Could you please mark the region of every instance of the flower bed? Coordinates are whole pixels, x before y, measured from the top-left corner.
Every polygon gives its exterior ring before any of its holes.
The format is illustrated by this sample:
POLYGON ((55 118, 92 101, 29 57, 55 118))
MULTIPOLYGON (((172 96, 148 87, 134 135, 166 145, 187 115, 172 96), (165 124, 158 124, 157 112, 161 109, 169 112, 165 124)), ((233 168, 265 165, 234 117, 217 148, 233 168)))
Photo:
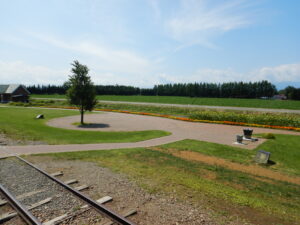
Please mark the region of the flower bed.
POLYGON ((225 124, 232 125, 247 126, 256 127, 267 128, 278 129, 291 130, 300 131, 300 128, 297 127, 285 126, 268 125, 249 123, 240 122, 226 121, 206 120, 194 119, 190 118, 173 116, 169 115, 163 115, 154 113, 134 112, 122 110, 102 109, 95 109, 95 111, 101 111, 114 112, 125 113, 143 115, 154 116, 167 118, 179 120, 183 121, 194 122, 212 123, 219 124, 225 124))

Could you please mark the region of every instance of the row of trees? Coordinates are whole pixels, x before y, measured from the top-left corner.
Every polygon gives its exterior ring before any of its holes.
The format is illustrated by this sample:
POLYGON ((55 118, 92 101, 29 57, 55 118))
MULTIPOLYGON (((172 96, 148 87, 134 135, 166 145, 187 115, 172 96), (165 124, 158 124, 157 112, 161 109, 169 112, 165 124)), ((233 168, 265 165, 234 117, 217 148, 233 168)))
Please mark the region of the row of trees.
POLYGON ((296 88, 292 86, 289 86, 284 89, 278 92, 281 94, 283 94, 289 99, 296 100, 300 100, 300 88, 296 88))
POLYGON ((271 97, 277 93, 276 87, 268 81, 262 81, 258 82, 232 82, 220 84, 210 83, 197 83, 179 84, 175 84, 155 85, 153 89, 157 95, 174 96, 206 97, 237 98, 248 98, 271 97))
MULTIPOLYGON (((130 86, 118 85, 95 85, 96 94, 101 95, 147 95, 170 96, 179 96, 202 97, 241 98, 251 98, 268 97, 272 97, 277 91, 274 85, 267 81, 262 81, 260 82, 232 82, 220 84, 210 83, 186 83, 170 84, 156 85, 152 88, 139 88, 130 86)), ((33 85, 27 87, 30 92, 34 94, 65 94, 70 85, 66 83, 63 85, 33 85)))
MULTIPOLYGON (((97 95, 136 95, 140 94, 140 88, 132 87, 133 86, 115 85, 94 85, 97 95)), ((33 85, 27 86, 27 89, 33 94, 66 94, 66 92, 69 88, 71 83, 67 82, 63 85, 33 85)))

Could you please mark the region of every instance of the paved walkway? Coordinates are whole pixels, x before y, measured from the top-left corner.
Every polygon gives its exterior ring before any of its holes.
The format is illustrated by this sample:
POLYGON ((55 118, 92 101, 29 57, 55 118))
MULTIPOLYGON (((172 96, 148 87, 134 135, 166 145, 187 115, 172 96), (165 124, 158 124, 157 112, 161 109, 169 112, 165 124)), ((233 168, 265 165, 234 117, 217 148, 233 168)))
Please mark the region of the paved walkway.
MULTIPOLYGON (((39 153, 62 152, 93 150, 107 150, 125 148, 148 147, 160 145, 169 143, 185 139, 192 139, 216 143, 239 147, 247 149, 253 149, 264 141, 262 139, 257 142, 251 142, 246 145, 235 145, 234 143, 236 134, 242 134, 243 127, 239 126, 233 126, 217 124, 199 123, 195 123, 156 117, 120 113, 104 112, 106 113, 85 114, 85 122, 94 124, 89 128, 79 128, 84 130, 105 131, 124 131, 157 130, 163 130, 171 132, 172 135, 164 137, 133 143, 112 143, 90 144, 49 145, 15 146, 0 147, 0 157, 1 157, 13 154, 34 154, 39 153)), ((79 115, 77 116, 73 116, 55 119, 48 122, 48 125, 62 128, 73 129, 80 129, 72 125, 73 122, 79 121, 79 115)), ((258 128, 253 128, 255 133, 276 133, 300 135, 300 133, 296 132, 281 130, 258 128)))

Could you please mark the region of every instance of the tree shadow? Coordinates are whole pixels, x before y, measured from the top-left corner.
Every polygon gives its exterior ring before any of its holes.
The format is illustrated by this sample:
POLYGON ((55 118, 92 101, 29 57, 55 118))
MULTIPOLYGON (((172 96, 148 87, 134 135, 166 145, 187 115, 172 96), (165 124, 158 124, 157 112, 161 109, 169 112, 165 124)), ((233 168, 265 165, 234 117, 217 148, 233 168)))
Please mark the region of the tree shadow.
POLYGON ((106 128, 111 126, 109 124, 97 123, 85 123, 87 124, 82 124, 78 125, 78 127, 83 128, 106 128))

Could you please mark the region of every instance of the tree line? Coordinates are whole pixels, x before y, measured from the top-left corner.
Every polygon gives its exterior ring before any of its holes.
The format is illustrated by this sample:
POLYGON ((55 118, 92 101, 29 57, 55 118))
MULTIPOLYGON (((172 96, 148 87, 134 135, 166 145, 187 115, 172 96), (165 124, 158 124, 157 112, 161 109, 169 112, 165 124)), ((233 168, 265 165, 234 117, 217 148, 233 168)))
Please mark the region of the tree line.
MULTIPOLYGON (((233 98, 252 98, 271 97, 278 93, 276 86, 267 81, 260 81, 258 82, 242 82, 212 83, 186 83, 164 84, 156 85, 152 88, 140 88, 131 86, 119 85, 95 85, 96 95, 142 95, 149 96, 153 95, 162 96, 178 96, 201 97, 233 98)), ((35 85, 27 86, 27 89, 33 94, 66 94, 66 92, 69 87, 67 83, 63 85, 35 85)), ((284 94, 290 99, 295 99, 300 100, 300 88, 298 89, 290 86, 285 89, 280 91, 279 93, 284 94)))
POLYGON ((300 100, 300 88, 296 88, 292 86, 288 86, 284 89, 279 91, 280 94, 284 94, 288 99, 296 100, 300 100))

